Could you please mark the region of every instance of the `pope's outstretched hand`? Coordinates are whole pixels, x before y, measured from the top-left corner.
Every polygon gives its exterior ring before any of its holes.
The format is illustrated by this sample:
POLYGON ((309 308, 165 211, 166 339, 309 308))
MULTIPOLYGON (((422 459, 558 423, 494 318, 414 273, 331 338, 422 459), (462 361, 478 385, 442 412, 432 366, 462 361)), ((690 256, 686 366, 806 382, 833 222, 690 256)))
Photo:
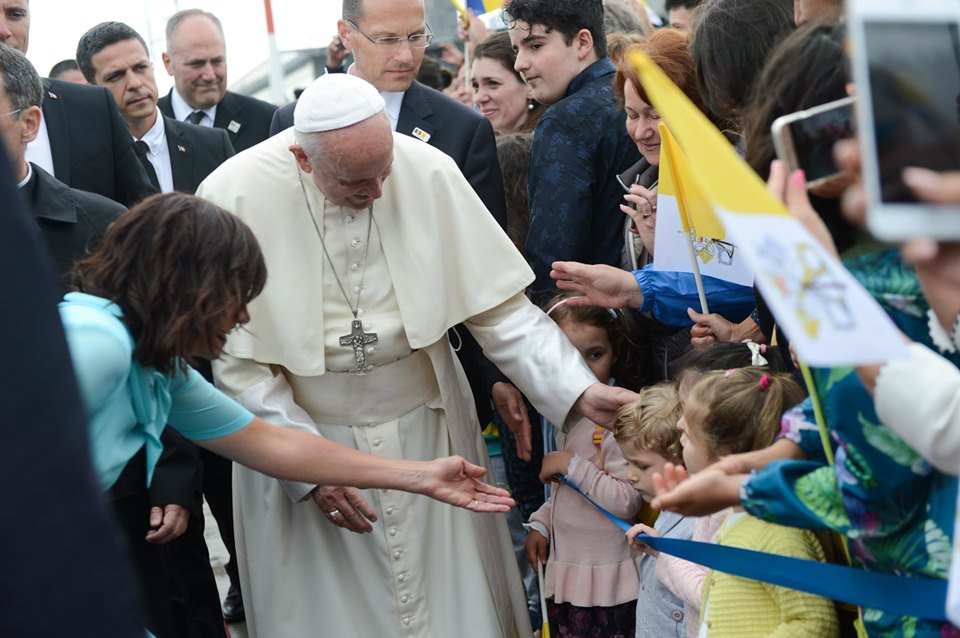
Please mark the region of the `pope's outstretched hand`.
POLYGON ((439 501, 477 512, 506 512, 516 505, 506 490, 485 483, 480 480, 486 475, 487 469, 468 462, 460 456, 437 459, 431 462, 421 478, 423 489, 418 491, 439 501))
POLYGON ((598 382, 588 387, 573 406, 574 412, 600 425, 612 430, 617 413, 621 407, 638 399, 639 395, 629 390, 606 385, 598 382))

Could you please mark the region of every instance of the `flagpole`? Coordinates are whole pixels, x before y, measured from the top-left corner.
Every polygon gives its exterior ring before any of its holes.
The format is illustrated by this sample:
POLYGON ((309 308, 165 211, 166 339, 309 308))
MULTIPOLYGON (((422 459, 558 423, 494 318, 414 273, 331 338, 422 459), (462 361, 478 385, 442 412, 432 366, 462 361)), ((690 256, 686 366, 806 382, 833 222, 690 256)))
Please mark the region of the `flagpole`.
POLYGON ((692 269, 701 307, 702 315, 710 314, 697 255, 693 242, 693 231, 688 231, 684 233, 687 240, 687 245, 691 261, 692 269))
POLYGON ((277 104, 283 104, 285 100, 283 85, 284 81, 284 75, 282 63, 279 52, 276 38, 274 20, 271 0, 264 0, 264 9, 268 39, 269 50, 268 67, 269 89, 272 101, 277 104))

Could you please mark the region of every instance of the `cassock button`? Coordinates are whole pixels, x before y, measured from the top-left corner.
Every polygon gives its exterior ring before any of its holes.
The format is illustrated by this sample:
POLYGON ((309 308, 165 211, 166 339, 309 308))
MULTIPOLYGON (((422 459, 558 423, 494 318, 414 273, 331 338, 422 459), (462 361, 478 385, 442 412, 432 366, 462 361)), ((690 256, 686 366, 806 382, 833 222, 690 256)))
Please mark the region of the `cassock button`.
POLYGON ((411 623, 412 619, 409 617, 405 617, 402 621, 405 626, 409 626, 411 623))
POLYGON ((400 598, 400 602, 404 604, 406 604, 409 600, 409 595, 404 595, 400 598))
POLYGON ((381 446, 383 442, 383 438, 375 438, 373 442, 373 446, 375 447, 379 447, 381 446))
POLYGON ((403 554, 402 550, 398 550, 394 552, 393 556, 395 560, 400 560, 403 554))
POLYGON ((351 247, 355 249, 360 247, 361 243, 360 239, 356 238, 354 239, 353 239, 351 243, 351 247))
POLYGON ((354 221, 354 219, 352 215, 347 215, 345 218, 345 223, 350 224, 354 221))
POLYGON ((403 573, 398 576, 398 578, 399 582, 403 583, 404 582, 407 580, 407 576, 406 573, 403 573))
POLYGON ((354 286, 353 288, 353 292, 356 293, 362 292, 361 291, 361 287, 359 286, 354 286))
POLYGON ((386 509, 386 513, 387 515, 391 515, 394 513, 395 509, 393 506, 391 506, 386 509))
POLYGON ((392 536, 396 536, 398 532, 398 529, 394 527, 390 529, 389 534, 392 536))
POLYGON ((358 263, 354 263, 350 265, 350 270, 352 271, 356 271, 359 269, 359 265, 358 263))

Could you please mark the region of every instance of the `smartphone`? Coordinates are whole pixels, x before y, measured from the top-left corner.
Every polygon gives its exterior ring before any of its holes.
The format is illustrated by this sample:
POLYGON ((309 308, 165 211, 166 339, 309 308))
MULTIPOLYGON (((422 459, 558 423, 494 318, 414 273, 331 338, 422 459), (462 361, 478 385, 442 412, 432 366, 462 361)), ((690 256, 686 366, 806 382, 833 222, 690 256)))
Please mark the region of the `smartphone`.
POLYGON ((864 181, 868 206, 868 227, 875 236, 884 240, 899 241, 917 237, 941 239, 960 239, 960 205, 939 205, 918 201, 901 178, 905 167, 918 167, 938 171, 960 171, 960 3, 938 0, 848 0, 848 24, 853 77, 858 93, 856 108, 864 181))
POLYGON ((809 109, 795 112, 776 119, 771 127, 773 140, 777 155, 792 171, 802 169, 806 175, 808 190, 820 187, 838 176, 839 170, 834 160, 833 149, 838 141, 855 137, 853 98, 845 98, 809 109))

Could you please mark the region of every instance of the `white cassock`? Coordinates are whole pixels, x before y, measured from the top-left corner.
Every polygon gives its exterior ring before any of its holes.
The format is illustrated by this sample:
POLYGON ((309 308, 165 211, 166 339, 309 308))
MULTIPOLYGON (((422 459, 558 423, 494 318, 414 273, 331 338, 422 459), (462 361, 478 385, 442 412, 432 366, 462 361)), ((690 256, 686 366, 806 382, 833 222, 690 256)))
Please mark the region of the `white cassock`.
MULTIPOLYGON (((469 385, 446 335, 449 328, 464 321, 486 353, 552 422, 562 423, 579 395, 596 379, 558 327, 524 297, 523 290, 534 279, 531 271, 448 156, 417 140, 396 134, 393 170, 374 209, 369 248, 366 241, 369 212, 332 206, 305 175, 306 192, 336 269, 353 303, 358 293, 364 330, 377 333, 380 341, 366 350, 374 371, 364 376, 353 374, 354 352, 339 341, 350 331, 352 314, 330 269, 305 205, 290 147, 295 135, 289 130, 227 161, 202 184, 198 194, 237 214, 251 226, 262 246, 268 271, 267 287, 250 306, 251 322, 230 336, 224 357, 213 365, 218 384, 253 412, 279 425, 298 427, 374 455, 424 460, 455 454, 489 467, 469 385)), ((504 515, 474 514, 400 491, 368 490, 363 493, 379 515, 372 534, 360 535, 335 527, 308 497, 313 485, 282 482, 237 465, 234 474, 235 530, 248 631, 256 638, 336 637, 507 638, 531 636, 524 594, 504 515)))

